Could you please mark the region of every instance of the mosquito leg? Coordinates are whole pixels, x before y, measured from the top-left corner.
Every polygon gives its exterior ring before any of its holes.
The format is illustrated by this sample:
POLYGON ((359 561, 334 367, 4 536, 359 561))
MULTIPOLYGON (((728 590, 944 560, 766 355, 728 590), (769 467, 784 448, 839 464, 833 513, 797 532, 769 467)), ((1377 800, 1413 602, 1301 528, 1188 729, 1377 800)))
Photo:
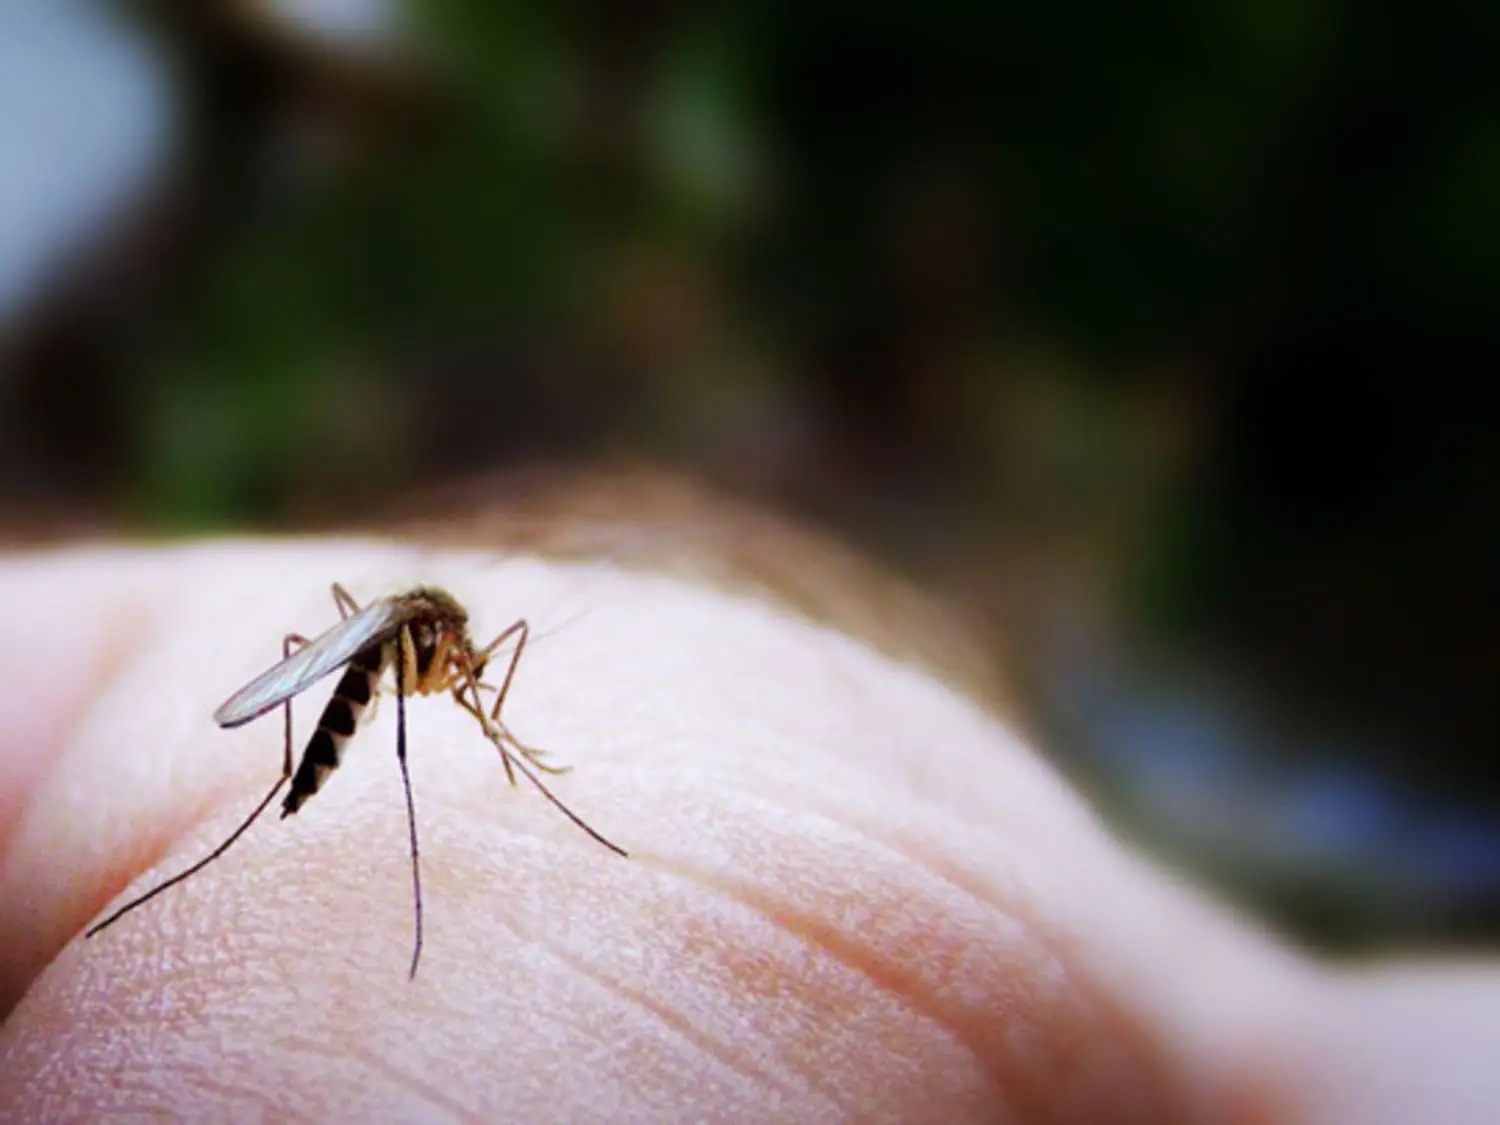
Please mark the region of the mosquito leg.
MULTIPOLYGON (((485 714, 481 705, 477 706, 465 696, 463 685, 454 691, 454 697, 458 704, 475 717, 485 735, 493 740, 503 737, 495 724, 485 714)), ((500 749, 503 765, 509 782, 514 788, 517 784, 510 754, 502 745, 500 749)))
POLYGON ((405 676, 408 660, 414 653, 414 643, 408 628, 403 626, 398 637, 398 650, 395 665, 397 720, 397 756, 402 778, 408 818, 414 899, 415 939, 409 979, 414 979, 417 970, 423 942, 423 921, 418 840, 413 798, 407 760, 405 712, 405 676))
MULTIPOLYGON (((497 722, 517 668, 529 634, 529 625, 525 619, 519 619, 507 628, 487 646, 479 654, 486 660, 513 635, 519 635, 506 674, 498 691, 496 701, 490 716, 491 720, 497 722)), ((478 700, 476 692, 476 704, 478 700)))
MULTIPOLYGON (((557 775, 568 773, 572 767, 550 765, 543 761, 548 752, 525 744, 513 735, 499 716, 501 700, 497 699, 493 714, 486 716, 478 696, 481 691, 499 692, 494 685, 480 681, 470 675, 476 692, 473 703, 465 695, 468 684, 462 684, 452 692, 455 701, 477 719, 487 735, 492 738, 498 736, 507 741, 536 767, 546 773, 557 775)), ((509 752, 502 750, 502 761, 512 787, 517 784, 509 752)), ((525 623, 519 621, 482 652, 487 654, 525 623)), ((508 688, 520 651, 519 646, 512 659, 505 683, 508 688)))
MULTIPOLYGON (((475 684, 474 705, 470 705, 464 697, 462 684, 453 694, 456 699, 476 716, 488 736, 493 727, 500 724, 499 715, 514 675, 530 627, 523 618, 509 626, 480 651, 478 655, 481 660, 487 662, 490 656, 511 637, 519 633, 520 637, 507 669, 506 675, 499 690, 488 684, 480 684, 472 674, 472 665, 469 666, 469 679, 475 684), (494 709, 488 720, 484 716, 483 705, 478 696, 478 690, 481 686, 489 690, 496 691, 497 697, 494 709)), ((514 787, 517 783, 509 753, 502 748, 502 762, 509 782, 514 787)))
POLYGON ((477 684, 478 687, 497 691, 497 697, 490 713, 490 722, 500 730, 520 752, 539 768, 549 773, 556 774, 567 772, 568 767, 555 767, 544 764, 541 759, 546 756, 546 751, 526 746, 509 733, 500 715, 529 636, 529 623, 524 619, 520 619, 507 628, 480 653, 486 658, 514 635, 519 636, 500 688, 496 689, 486 684, 477 684))
POLYGON ((528 746, 512 735, 501 718, 502 709, 529 636, 529 625, 524 618, 514 623, 484 650, 485 654, 492 652, 507 640, 510 636, 518 634, 518 640, 500 688, 495 690, 486 684, 478 684, 479 687, 497 691, 497 697, 490 713, 490 720, 505 736, 517 750, 523 754, 538 768, 548 773, 556 775, 568 772, 570 767, 546 765, 542 760, 547 755, 547 751, 528 746))
MULTIPOLYGON (((283 780, 292 776, 293 768, 293 737, 291 700, 289 699, 283 704, 284 716, 284 753, 283 780)), ((304 647, 311 642, 300 634, 290 633, 283 638, 283 661, 291 655, 294 646, 298 648, 304 647)))
POLYGON ((261 801, 247 819, 231 833, 229 837, 209 854, 185 870, 157 885, 149 891, 126 904, 86 931, 86 937, 92 937, 107 928, 124 915, 149 901, 164 891, 184 881, 224 854, 259 817, 276 796, 289 777, 284 774, 261 801))
POLYGON ((540 760, 547 756, 547 751, 532 747, 524 743, 520 740, 502 724, 496 723, 496 729, 517 750, 527 758, 532 764, 542 771, 552 775, 560 775, 570 772, 572 767, 567 765, 557 766, 546 763, 540 760))
POLYGON ((347 619, 352 614, 359 612, 360 607, 355 600, 339 583, 335 582, 331 586, 332 595, 343 619, 347 619))
MULTIPOLYGON (((524 758, 511 755, 503 740, 510 736, 491 722, 484 725, 486 734, 497 747, 509 775, 513 765, 522 772, 544 797, 578 827, 600 844, 619 855, 628 858, 627 852, 606 838, 570 809, 525 763, 524 758)), ((471 666, 465 662, 464 669, 473 704, 465 707, 483 721, 483 712, 477 682, 471 666)), ((468 700, 460 700, 467 705, 468 700)))
MULTIPOLYGON (((504 722, 491 719, 478 709, 462 694, 456 693, 457 702, 474 716, 488 735, 502 738, 540 770, 553 775, 560 775, 571 772, 572 767, 565 765, 552 765, 542 761, 550 752, 525 744, 511 732, 504 722)), ((482 690, 491 686, 483 683, 477 683, 478 687, 482 690)), ((514 777, 510 775, 510 781, 514 784, 514 777)), ((507 763, 508 776, 510 771, 507 763)))
MULTIPOLYGON (((90 938, 107 928, 126 914, 195 874, 220 857, 236 842, 263 813, 292 775, 292 753, 293 741, 291 700, 283 704, 285 717, 283 770, 279 778, 252 812, 225 840, 206 856, 183 871, 160 883, 148 891, 127 903, 87 930, 85 936, 90 938)), ((293 632, 283 639, 283 660, 290 655, 294 647, 306 646, 309 640, 293 632)))

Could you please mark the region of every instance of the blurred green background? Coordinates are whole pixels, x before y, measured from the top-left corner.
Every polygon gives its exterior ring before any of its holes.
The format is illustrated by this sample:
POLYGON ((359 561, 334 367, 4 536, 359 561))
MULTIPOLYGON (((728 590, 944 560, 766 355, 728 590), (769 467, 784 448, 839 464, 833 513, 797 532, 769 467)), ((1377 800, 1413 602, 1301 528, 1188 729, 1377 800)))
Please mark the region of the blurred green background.
POLYGON ((13 0, 0 15, 0 511, 15 540, 91 527, 175 533, 357 521, 413 488, 536 463, 643 454, 824 525, 961 606, 1017 680, 1058 758, 1126 832, 1206 876, 1306 939, 1344 948, 1494 941, 1500 934, 1500 461, 1493 396, 1500 247, 1500 7, 1483 1, 1157 0, 1140 5, 496 3, 485 0, 254 0, 119 4, 13 0))

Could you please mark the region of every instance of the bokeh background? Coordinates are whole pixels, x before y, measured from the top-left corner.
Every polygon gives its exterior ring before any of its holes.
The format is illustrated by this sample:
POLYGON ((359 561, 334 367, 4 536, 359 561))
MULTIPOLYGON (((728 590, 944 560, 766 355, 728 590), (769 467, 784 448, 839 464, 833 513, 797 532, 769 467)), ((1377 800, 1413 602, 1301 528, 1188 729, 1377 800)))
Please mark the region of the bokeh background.
POLYGON ((95 530, 163 534, 347 524, 414 489, 535 464, 646 457, 824 526, 955 603, 992 646, 1058 760, 1127 834, 1312 943, 1341 950, 1495 944, 1500 934, 1500 464, 1494 396, 1500 257, 1500 7, 1484 0, 1150 0, 1138 4, 722 5, 451 0, 188 0, 154 3, 0 1, 0 528, 16 544, 95 530))

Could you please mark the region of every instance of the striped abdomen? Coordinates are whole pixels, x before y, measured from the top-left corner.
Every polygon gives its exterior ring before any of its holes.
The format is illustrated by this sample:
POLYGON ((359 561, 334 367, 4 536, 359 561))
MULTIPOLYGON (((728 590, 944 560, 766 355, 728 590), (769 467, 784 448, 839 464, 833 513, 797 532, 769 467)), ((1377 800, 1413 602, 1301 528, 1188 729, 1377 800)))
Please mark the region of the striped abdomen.
POLYGON ((353 734, 375 691, 394 646, 377 644, 364 649, 349 662, 319 720, 317 728, 307 744, 282 807, 282 817, 296 812, 323 784, 340 763, 344 747, 353 734))

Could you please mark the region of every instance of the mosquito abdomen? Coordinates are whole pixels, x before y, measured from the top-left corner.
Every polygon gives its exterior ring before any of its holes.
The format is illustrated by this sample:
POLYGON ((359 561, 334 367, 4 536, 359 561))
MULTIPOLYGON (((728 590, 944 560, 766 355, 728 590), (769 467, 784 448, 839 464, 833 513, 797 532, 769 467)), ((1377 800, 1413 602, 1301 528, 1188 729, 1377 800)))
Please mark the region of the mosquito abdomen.
POLYGON ((385 646, 374 645, 357 654, 348 664, 318 721, 317 728, 307 744, 282 807, 282 818, 294 813, 320 789, 330 774, 339 766, 345 746, 354 733, 376 689, 387 659, 385 646))

